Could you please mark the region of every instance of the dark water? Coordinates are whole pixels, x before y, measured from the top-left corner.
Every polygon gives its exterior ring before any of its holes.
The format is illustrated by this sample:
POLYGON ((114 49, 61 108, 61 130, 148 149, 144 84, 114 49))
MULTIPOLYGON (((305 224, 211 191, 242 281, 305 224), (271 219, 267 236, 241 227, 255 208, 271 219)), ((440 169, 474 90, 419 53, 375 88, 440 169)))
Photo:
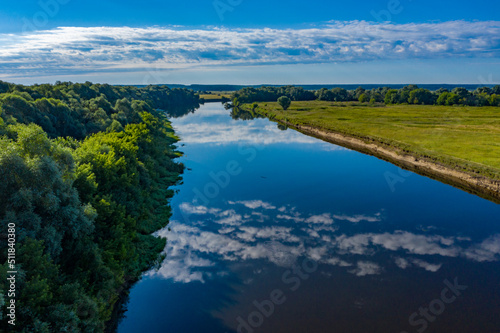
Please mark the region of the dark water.
POLYGON ((119 326, 119 333, 139 332, 391 332, 500 332, 500 206, 442 183, 405 171, 384 161, 308 137, 292 130, 283 131, 267 119, 235 120, 218 104, 208 104, 194 113, 173 120, 174 127, 182 139, 183 161, 188 168, 178 194, 172 200, 174 212, 170 226, 158 234, 168 238, 167 257, 159 270, 150 272, 132 288, 126 317, 119 326))

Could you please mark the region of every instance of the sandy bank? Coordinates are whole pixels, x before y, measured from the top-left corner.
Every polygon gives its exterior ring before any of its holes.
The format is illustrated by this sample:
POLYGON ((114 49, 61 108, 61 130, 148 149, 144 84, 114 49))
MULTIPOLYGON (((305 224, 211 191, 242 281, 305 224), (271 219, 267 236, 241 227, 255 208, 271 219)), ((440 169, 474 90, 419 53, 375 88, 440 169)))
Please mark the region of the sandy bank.
POLYGON ((368 141, 329 130, 319 129, 306 125, 296 125, 281 121, 280 122, 303 133, 323 140, 335 144, 377 157, 414 172, 440 181, 446 183, 500 204, 500 180, 491 179, 487 177, 458 170, 451 167, 427 158, 418 157, 395 147, 388 146, 376 141, 368 141))

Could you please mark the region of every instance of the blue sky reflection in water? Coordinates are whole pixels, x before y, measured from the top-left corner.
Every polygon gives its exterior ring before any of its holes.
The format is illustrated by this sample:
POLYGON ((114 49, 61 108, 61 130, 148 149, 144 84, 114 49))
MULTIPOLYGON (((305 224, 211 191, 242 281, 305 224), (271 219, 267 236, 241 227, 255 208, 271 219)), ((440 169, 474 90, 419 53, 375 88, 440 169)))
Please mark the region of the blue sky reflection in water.
POLYGON ((119 326, 119 332, 236 332, 238 316, 248 322, 248 317, 256 308, 254 302, 269 300, 272 290, 281 289, 284 299, 254 332, 415 332, 426 325, 426 332, 494 332, 500 325, 500 229, 499 220, 500 206, 437 181, 402 170, 384 161, 308 137, 290 129, 283 131, 267 119, 236 120, 219 104, 208 104, 194 113, 173 120, 175 129, 182 139, 183 162, 187 167, 184 180, 172 202, 174 212, 171 224, 158 234, 168 238, 165 260, 158 271, 151 271, 132 289, 126 317, 119 326), (467 288, 449 304, 436 302, 446 285, 444 279, 453 284, 455 278, 467 288), (301 265, 307 259, 319 264, 310 274, 290 271, 294 265, 301 265), (417 313, 410 326, 409 316, 430 304, 438 315, 417 313), (387 174, 400 175, 404 181, 394 185, 393 192, 386 179, 387 174))

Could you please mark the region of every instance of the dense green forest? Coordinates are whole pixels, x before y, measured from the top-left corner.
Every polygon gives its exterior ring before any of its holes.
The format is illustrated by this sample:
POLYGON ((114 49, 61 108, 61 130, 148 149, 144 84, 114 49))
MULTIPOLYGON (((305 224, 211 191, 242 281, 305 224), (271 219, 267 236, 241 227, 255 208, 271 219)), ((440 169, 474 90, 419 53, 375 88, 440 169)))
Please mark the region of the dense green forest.
MULTIPOLYGON (((39 332, 102 332, 113 311, 113 307, 127 284, 138 279, 142 272, 158 263, 166 241, 150 234, 166 225, 171 214, 168 200, 174 193, 168 187, 179 181, 184 166, 173 161, 179 154, 173 144, 178 141, 163 110, 192 110, 199 106, 199 97, 194 92, 184 89, 171 89, 161 86, 149 86, 141 88, 87 83, 83 84, 61 83, 30 86, 15 85, 0 81, 0 243, 0 288, 4 296, 7 289, 7 231, 9 225, 15 224, 16 246, 16 327, 8 325, 6 320, 1 321, 0 331, 39 332)), ((5 296, 0 301, 2 317, 6 318, 5 296)))
POLYGON ((288 96, 292 101, 308 101, 313 100, 343 102, 352 101, 358 101, 364 103, 404 104, 433 105, 449 105, 486 106, 500 106, 500 86, 498 85, 492 88, 486 87, 482 87, 478 88, 473 91, 458 87, 450 90, 443 88, 433 91, 421 88, 415 85, 409 85, 399 89, 392 89, 389 87, 382 87, 366 90, 361 87, 354 90, 348 90, 339 87, 330 89, 323 88, 316 91, 309 91, 301 87, 291 86, 287 86, 279 87, 269 86, 257 88, 247 87, 233 93, 231 100, 235 103, 272 102, 277 101, 280 96, 288 96))

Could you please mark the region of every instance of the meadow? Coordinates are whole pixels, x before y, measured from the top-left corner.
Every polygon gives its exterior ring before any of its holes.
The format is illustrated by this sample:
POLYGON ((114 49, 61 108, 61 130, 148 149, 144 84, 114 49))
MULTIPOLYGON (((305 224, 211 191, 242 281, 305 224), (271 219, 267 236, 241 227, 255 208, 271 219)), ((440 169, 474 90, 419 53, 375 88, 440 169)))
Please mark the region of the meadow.
POLYGON ((285 121, 293 125, 308 125, 322 130, 335 132, 394 147, 416 156, 423 157, 456 169, 482 175, 495 179, 500 179, 500 107, 441 106, 417 105, 389 105, 352 102, 294 101, 286 112, 276 102, 258 103, 258 106, 246 106, 276 121, 285 121))
POLYGON ((231 92, 203 92, 199 94, 200 98, 208 102, 222 101, 223 97, 227 98, 229 99, 231 95, 231 92))

